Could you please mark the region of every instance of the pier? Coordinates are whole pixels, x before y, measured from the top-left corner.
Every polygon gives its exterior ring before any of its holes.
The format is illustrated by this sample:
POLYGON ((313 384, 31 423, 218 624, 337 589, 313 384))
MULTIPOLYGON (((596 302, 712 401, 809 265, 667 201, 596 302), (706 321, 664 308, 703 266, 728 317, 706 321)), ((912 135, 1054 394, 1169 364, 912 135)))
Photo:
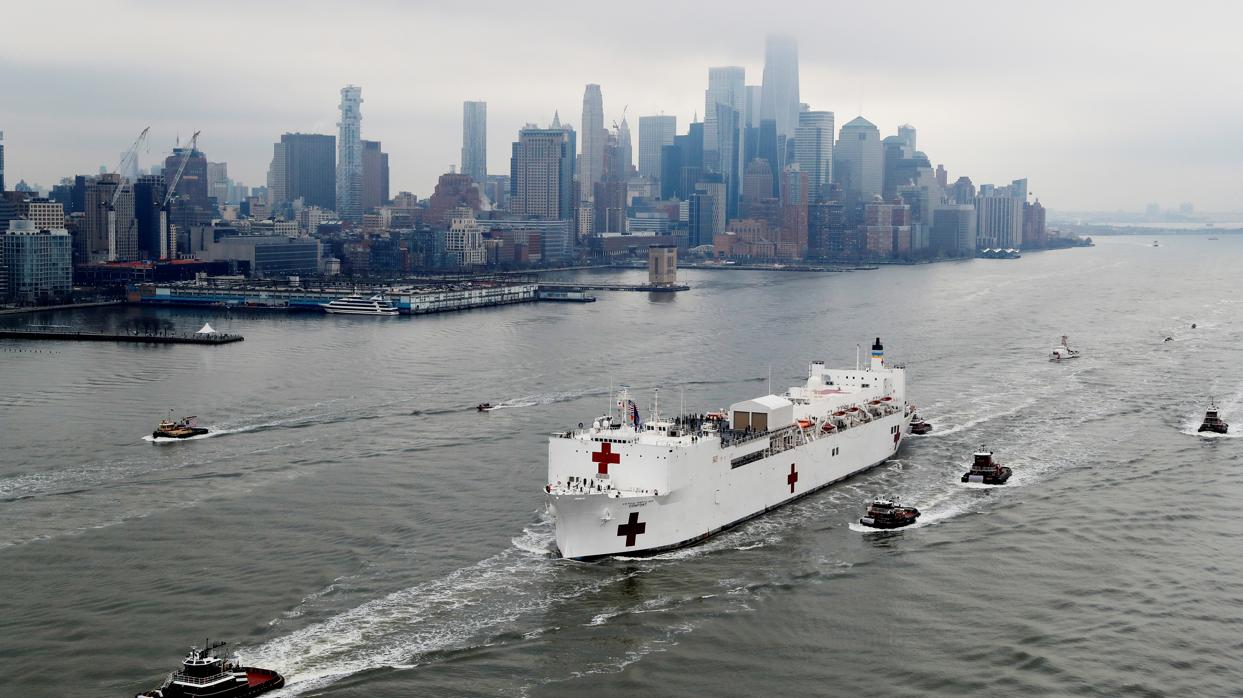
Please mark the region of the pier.
POLYGON ((44 340, 55 341, 87 341, 120 342, 159 344, 183 344, 220 345, 244 341, 243 335, 214 333, 209 334, 125 334, 67 330, 5 330, 0 330, 0 339, 44 340))
POLYGON ((685 291, 690 289, 689 285, 677 284, 650 284, 600 283, 556 282, 548 282, 540 281, 539 286, 540 291, 586 291, 590 290, 607 291, 669 292, 685 291))
POLYGON ((488 280, 460 280, 452 282, 360 291, 354 287, 346 286, 309 289, 296 286, 268 286, 248 285, 220 286, 189 283, 141 284, 129 287, 128 296, 131 303, 155 306, 207 307, 225 311, 238 310, 273 310, 324 313, 323 306, 333 300, 357 293, 367 296, 380 292, 396 306, 401 315, 418 315, 457 311, 537 301, 537 285, 533 283, 499 283, 488 280))

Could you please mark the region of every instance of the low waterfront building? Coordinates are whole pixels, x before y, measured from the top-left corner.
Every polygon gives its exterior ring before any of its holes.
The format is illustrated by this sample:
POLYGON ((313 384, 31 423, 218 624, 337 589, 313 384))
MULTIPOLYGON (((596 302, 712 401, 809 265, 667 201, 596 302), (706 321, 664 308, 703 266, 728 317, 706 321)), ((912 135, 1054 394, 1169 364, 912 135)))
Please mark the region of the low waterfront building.
POLYGON ((281 235, 235 235, 205 240, 203 250, 199 254, 200 259, 234 262, 245 265, 253 276, 262 277, 317 273, 320 267, 321 246, 319 240, 281 235))

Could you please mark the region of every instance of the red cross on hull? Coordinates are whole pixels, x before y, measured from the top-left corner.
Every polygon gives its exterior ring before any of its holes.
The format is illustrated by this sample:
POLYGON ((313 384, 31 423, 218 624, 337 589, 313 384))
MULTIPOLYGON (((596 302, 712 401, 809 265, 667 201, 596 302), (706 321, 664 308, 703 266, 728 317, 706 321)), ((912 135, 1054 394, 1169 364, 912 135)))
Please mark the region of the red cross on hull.
POLYGON ((790 489, 790 493, 793 494, 795 490, 795 485, 799 478, 795 464, 791 464, 790 472, 786 479, 790 489))
POLYGON ((601 444, 601 451, 596 453, 592 453, 591 460, 597 464, 598 468, 597 474, 600 476, 608 476, 608 466, 611 464, 620 464, 621 454, 612 452, 611 443, 606 442, 601 444))

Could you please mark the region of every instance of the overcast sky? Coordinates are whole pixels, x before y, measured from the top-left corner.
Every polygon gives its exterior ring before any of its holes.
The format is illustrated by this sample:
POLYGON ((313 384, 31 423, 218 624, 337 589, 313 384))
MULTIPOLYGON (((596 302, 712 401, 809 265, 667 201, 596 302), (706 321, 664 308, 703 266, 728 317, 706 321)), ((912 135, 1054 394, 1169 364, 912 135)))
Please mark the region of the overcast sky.
POLYGON ((251 186, 264 184, 273 144, 286 131, 334 133, 341 85, 363 86, 363 138, 381 140, 391 159, 391 188, 429 195, 437 176, 460 162, 463 99, 487 100, 489 172, 508 173, 509 145, 524 122, 546 123, 558 108, 564 121, 579 127, 584 83, 602 84, 607 126, 627 107, 637 153, 638 115, 676 114, 680 133, 703 104, 709 65, 742 65, 749 85, 761 83, 765 33, 789 32, 799 40, 802 102, 835 113, 838 126, 861 113, 889 136, 904 121, 918 127, 918 146, 955 178, 965 174, 978 184, 1028 177, 1030 189, 1050 208, 1062 210, 1141 209, 1148 201, 1170 206, 1189 200, 1205 211, 1238 211, 1243 159, 1243 2, 826 2, 529 2, 411 3, 395 1, 204 2, 72 1, 9 3, 0 14, 5 28, 0 46, 0 129, 5 133, 8 188, 20 178, 48 187, 61 177, 112 166, 143 126, 152 126, 150 144, 139 156, 144 168, 165 156, 176 138, 201 129, 200 146, 211 160, 228 162, 230 176, 251 186))

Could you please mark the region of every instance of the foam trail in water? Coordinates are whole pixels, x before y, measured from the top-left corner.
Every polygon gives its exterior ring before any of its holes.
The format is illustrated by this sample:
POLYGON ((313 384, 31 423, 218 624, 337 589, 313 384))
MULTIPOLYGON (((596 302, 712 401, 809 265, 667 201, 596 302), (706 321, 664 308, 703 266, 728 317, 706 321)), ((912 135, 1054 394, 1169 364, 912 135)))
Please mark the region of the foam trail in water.
POLYGON ((425 582, 372 601, 253 648, 241 650, 247 661, 279 670, 289 678, 289 696, 324 686, 342 677, 362 671, 385 667, 418 665, 420 657, 431 652, 465 646, 477 635, 531 612, 541 610, 619 581, 639 572, 632 570, 569 583, 550 593, 548 582, 557 576, 562 563, 529 550, 547 551, 552 545, 551 519, 545 518, 516 537, 511 548, 440 579, 425 582))

